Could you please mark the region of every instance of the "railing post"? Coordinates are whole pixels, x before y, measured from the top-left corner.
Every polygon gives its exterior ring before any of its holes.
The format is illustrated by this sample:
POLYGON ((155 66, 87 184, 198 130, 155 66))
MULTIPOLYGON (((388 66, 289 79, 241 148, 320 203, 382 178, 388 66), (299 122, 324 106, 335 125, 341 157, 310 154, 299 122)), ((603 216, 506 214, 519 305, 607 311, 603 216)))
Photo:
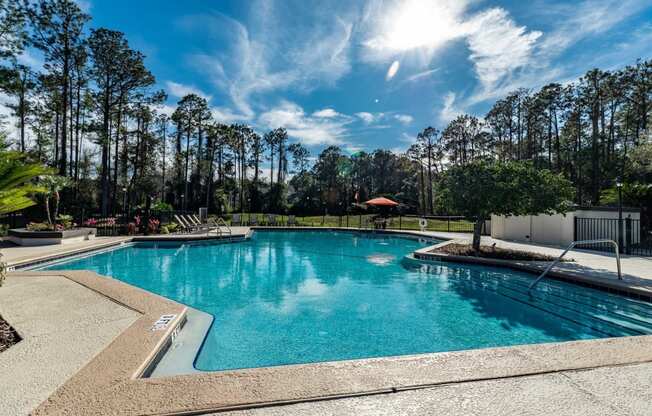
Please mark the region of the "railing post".
POLYGON ((448 216, 447 219, 447 231, 450 232, 450 216, 448 216))
POLYGON ((622 215, 619 215, 618 222, 618 239, 617 239, 619 247, 619 251, 623 252, 624 244, 624 237, 623 220, 622 215))
POLYGON ((402 230, 402 218, 400 214, 399 217, 399 229, 402 230))
POLYGON ((625 221, 625 243, 624 250, 625 254, 631 254, 632 236, 632 221, 631 216, 628 216, 625 221))
POLYGON ((573 241, 577 241, 578 239, 578 218, 576 217, 574 217, 574 228, 573 241))

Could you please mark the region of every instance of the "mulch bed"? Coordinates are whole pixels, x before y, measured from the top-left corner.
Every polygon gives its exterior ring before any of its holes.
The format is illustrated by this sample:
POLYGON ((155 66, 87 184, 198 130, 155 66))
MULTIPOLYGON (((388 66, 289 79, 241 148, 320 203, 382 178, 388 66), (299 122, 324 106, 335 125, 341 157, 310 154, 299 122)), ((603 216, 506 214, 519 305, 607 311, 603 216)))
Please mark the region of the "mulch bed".
POLYGON ((13 345, 20 341, 20 337, 12 327, 0 316, 0 353, 6 350, 13 345))
MULTIPOLYGON (((486 258, 505 260, 536 261, 552 261, 556 259, 547 255, 517 250, 508 249, 490 246, 481 246, 479 254, 475 252, 470 244, 449 244, 432 251, 451 255, 462 256, 468 256, 486 258)), ((563 259, 563 261, 567 261, 567 259, 563 259)))

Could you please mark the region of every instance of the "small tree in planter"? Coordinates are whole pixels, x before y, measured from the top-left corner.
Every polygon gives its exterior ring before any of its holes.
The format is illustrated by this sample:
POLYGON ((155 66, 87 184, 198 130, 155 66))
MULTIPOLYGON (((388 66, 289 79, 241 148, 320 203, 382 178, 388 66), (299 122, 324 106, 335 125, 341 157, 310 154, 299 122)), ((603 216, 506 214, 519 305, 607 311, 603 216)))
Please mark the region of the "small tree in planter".
POLYGON ((450 211, 467 216, 475 221, 472 246, 477 253, 480 249, 481 232, 483 224, 492 214, 508 216, 517 215, 530 215, 564 213, 570 208, 573 195, 573 185, 562 176, 545 169, 538 169, 528 162, 506 162, 502 163, 483 161, 475 161, 468 164, 449 168, 443 175, 440 182, 440 201, 450 211))
POLYGON ((71 185, 71 181, 65 177, 52 175, 43 177, 40 180, 40 184, 45 189, 41 193, 44 197, 48 224, 54 229, 57 221, 59 220, 59 214, 60 192, 65 188, 71 185), (52 215, 50 203, 50 199, 53 199, 54 203, 54 210, 52 215))
MULTIPOLYGON (((30 196, 39 192, 43 189, 33 184, 33 180, 42 175, 46 175, 51 174, 51 171, 41 164, 34 163, 30 163, 25 155, 20 153, 0 151, 0 214, 5 214, 17 211, 36 204, 30 196)), ((2 256, 0 252, 0 287, 2 284, 6 274, 6 266, 1 260, 2 256)))

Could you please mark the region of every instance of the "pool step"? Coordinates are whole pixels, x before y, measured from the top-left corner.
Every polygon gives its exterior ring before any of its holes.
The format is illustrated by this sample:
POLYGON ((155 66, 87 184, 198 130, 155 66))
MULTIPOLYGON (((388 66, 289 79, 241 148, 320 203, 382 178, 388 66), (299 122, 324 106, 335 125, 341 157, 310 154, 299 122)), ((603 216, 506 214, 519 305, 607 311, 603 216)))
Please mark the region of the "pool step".
POLYGON ((601 324, 595 329, 614 335, 621 335, 618 333, 623 332, 628 335, 633 335, 652 334, 652 324, 628 317, 597 309, 585 304, 584 305, 571 302, 558 298, 553 301, 538 294, 529 295, 526 291, 516 290, 505 285, 500 285, 498 292, 520 301, 561 316, 574 321, 584 323, 588 320, 601 324))
MULTIPOLYGON (((636 300, 595 291, 579 286, 572 288, 565 287, 565 291, 553 285, 543 284, 531 293, 533 298, 585 312, 589 311, 596 316, 603 316, 607 319, 612 318, 618 320, 622 320, 643 328, 648 333, 652 333, 652 305, 647 306, 647 310, 636 300), (600 299, 595 297, 600 295, 600 299)), ((528 295, 528 286, 519 282, 502 279, 500 285, 520 292, 528 295)))

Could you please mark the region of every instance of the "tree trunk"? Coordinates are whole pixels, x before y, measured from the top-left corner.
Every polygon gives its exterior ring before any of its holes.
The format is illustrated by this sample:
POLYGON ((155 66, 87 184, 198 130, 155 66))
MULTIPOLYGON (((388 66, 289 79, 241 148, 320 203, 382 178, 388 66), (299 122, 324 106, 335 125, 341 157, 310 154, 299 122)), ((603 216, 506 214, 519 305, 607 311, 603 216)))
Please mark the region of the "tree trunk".
POLYGON ((475 220, 476 221, 474 225, 473 239, 472 244, 473 249, 476 253, 479 252, 480 248, 481 240, 481 235, 484 222, 484 218, 480 217, 475 220))

